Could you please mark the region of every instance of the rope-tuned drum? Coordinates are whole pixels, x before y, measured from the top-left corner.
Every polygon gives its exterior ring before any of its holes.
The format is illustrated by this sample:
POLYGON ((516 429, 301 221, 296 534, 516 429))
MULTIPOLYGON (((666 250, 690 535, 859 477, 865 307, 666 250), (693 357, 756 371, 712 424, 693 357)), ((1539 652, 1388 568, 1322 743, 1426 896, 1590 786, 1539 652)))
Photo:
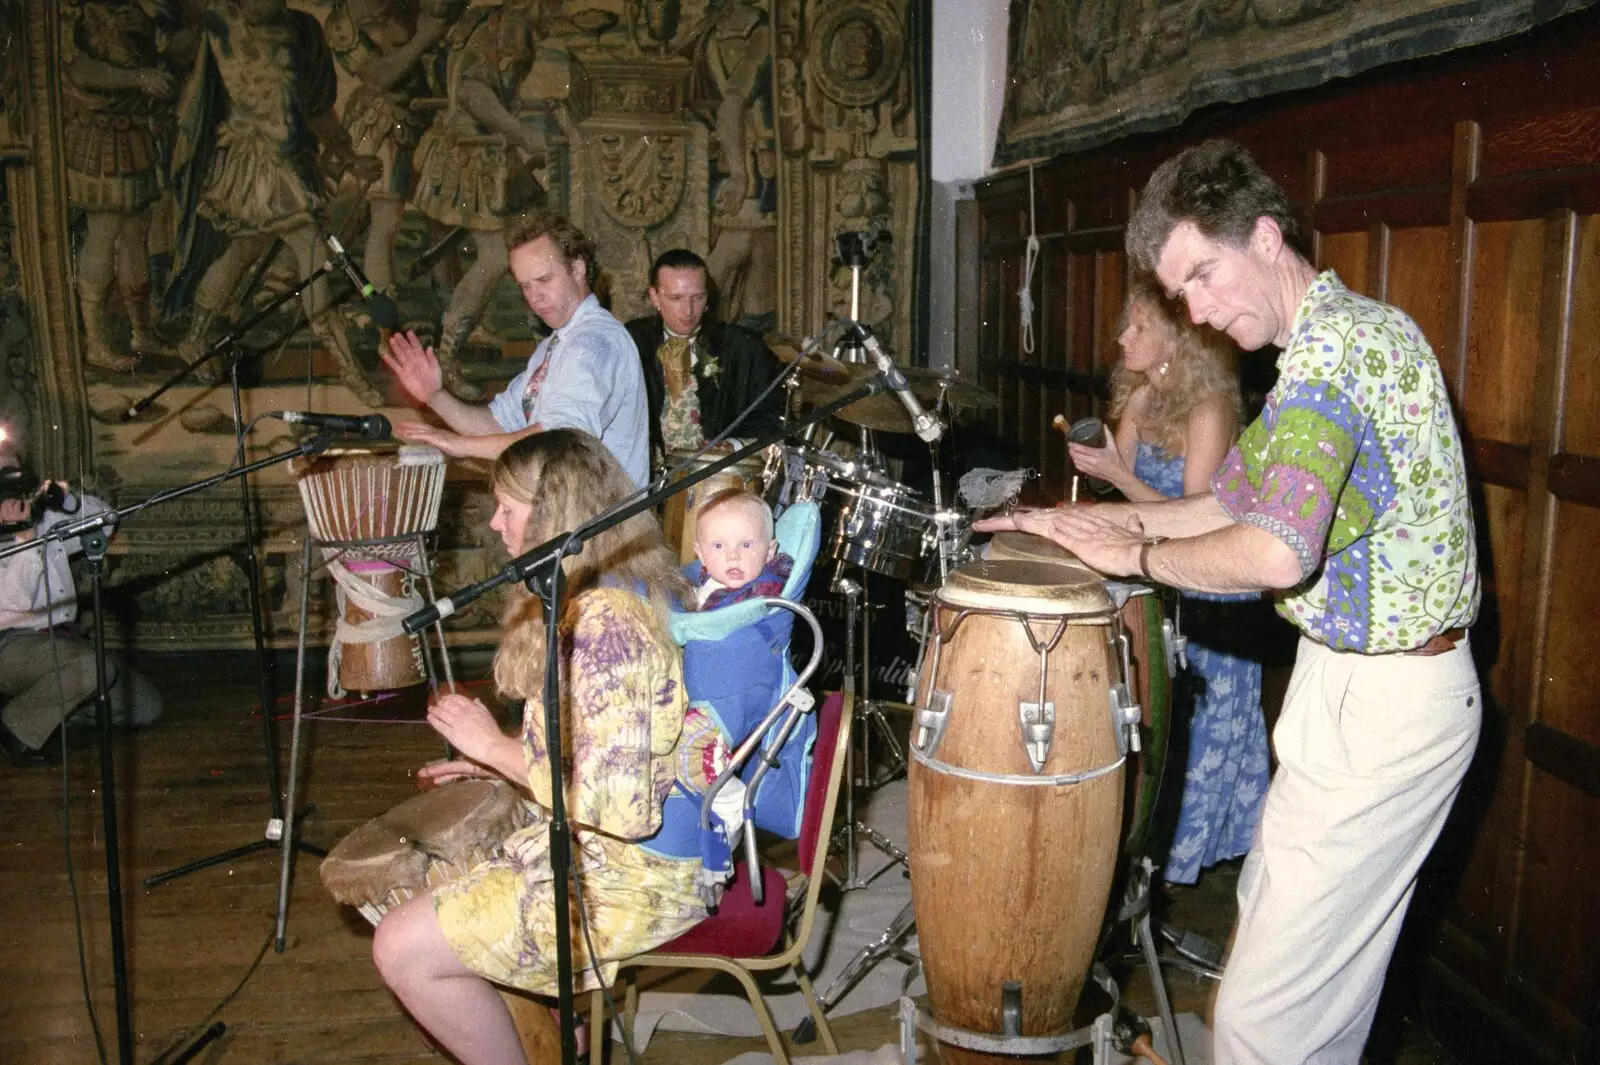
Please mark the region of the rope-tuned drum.
POLYGON ((313 540, 320 546, 328 571, 336 583, 339 616, 329 656, 328 693, 337 699, 347 691, 384 691, 422 683, 427 675, 421 638, 403 633, 402 619, 425 604, 415 581, 425 566, 421 537, 437 527, 445 475, 444 455, 430 446, 403 445, 387 450, 336 450, 293 463, 313 540))

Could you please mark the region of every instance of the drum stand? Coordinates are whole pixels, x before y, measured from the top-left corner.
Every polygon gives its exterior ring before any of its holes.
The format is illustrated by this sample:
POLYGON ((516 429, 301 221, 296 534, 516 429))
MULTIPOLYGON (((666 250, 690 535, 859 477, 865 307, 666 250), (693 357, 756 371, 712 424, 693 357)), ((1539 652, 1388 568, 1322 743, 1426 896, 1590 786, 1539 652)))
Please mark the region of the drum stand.
MULTIPOLYGON (((340 551, 397 565, 423 580, 427 604, 436 601, 426 549, 425 533, 417 532, 398 536, 356 541, 314 541, 308 530, 303 542, 295 691, 285 809, 285 838, 293 839, 304 705, 305 657, 307 635, 313 548, 340 551)), ((285 950, 288 896, 293 864, 293 851, 284 847, 281 862, 274 949, 280 954, 285 950)), ((455 683, 440 617, 433 622, 446 684, 453 693, 455 683)), ((414 634, 420 643, 425 675, 430 688, 437 689, 437 679, 426 631, 414 634)))

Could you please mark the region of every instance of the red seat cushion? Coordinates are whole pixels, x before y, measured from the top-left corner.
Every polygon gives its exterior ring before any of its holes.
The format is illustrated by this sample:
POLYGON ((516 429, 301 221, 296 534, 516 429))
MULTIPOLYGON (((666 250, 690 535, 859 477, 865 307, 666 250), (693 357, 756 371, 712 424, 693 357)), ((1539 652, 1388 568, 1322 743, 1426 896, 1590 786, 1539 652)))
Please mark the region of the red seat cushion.
POLYGON ((708 954, 731 958, 761 957, 771 952, 778 943, 783 930, 786 905, 786 881, 783 875, 770 866, 763 866, 764 897, 761 904, 756 904, 750 892, 748 873, 743 867, 737 867, 735 878, 724 893, 717 913, 656 950, 673 953, 708 954))

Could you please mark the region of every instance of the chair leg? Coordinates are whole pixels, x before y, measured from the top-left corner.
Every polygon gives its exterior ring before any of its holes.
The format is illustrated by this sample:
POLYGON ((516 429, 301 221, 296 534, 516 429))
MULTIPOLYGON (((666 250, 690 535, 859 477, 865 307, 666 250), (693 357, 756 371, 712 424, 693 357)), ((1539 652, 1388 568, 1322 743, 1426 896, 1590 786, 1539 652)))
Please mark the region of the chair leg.
POLYGON ((591 1065, 604 1065, 606 1051, 609 1040, 609 1032, 605 1025, 605 990, 598 987, 591 992, 589 1028, 589 1051, 588 1058, 591 1065))
MULTIPOLYGON (((776 1065, 790 1065, 790 1060, 781 1035, 777 1030, 773 1016, 750 972, 738 966, 729 966, 721 971, 730 972, 739 979, 766 1038, 775 1061, 776 1065)), ((831 1032, 829 1036, 831 1046, 831 1032)))
POLYGON ((829 1055, 838 1055, 839 1051, 828 1020, 816 996, 810 980, 801 964, 797 960, 791 967, 825 1047, 829 1055))
POLYGON ((548 1008, 542 1003, 517 991, 502 987, 499 991, 510 1013, 525 1055, 530 1065, 552 1065, 561 1061, 561 1035, 559 1027, 552 1018, 548 1008))

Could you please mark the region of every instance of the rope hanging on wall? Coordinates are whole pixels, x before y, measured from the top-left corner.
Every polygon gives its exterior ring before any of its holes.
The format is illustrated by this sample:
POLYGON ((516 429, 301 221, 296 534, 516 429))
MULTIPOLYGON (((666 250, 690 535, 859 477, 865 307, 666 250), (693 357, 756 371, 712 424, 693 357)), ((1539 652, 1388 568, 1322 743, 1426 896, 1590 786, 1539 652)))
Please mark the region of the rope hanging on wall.
POLYGON ((1020 330, 1022 349, 1024 353, 1032 354, 1034 350, 1033 325, 1034 305, 1031 289, 1032 279, 1040 248, 1036 230, 1034 167, 1031 163, 1028 170, 1029 182, 1029 221, 1030 231, 1026 244, 1022 286, 1018 292, 1020 307, 1020 330))

